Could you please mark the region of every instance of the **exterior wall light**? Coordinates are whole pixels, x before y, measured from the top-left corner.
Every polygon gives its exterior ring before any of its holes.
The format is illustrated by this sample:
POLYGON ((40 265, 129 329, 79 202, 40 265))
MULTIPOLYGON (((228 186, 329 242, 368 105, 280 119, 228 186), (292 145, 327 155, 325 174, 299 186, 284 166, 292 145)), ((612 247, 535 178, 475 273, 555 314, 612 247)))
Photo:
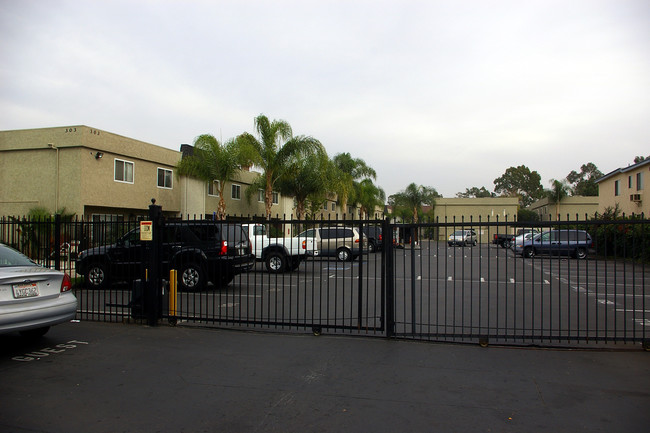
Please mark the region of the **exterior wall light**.
POLYGON ((103 152, 96 152, 95 155, 95 159, 99 160, 100 159, 103 157, 103 152))

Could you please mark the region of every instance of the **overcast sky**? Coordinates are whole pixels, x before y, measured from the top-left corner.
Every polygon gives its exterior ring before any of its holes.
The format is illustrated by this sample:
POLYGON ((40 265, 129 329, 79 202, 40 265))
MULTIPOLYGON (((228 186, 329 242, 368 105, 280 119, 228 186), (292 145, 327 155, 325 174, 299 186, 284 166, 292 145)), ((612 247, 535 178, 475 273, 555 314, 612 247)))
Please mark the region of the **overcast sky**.
POLYGON ((246 131, 254 133, 254 118, 260 114, 290 122, 295 135, 310 135, 322 141, 330 156, 344 151, 364 160, 378 172, 377 183, 390 195, 413 183, 434 187, 447 198, 472 186, 494 188, 493 181, 509 167, 523 164, 540 173, 545 189, 552 178, 561 179, 587 162, 594 162, 603 173, 628 165, 636 155, 650 156, 650 0, 445 1, 441 0, 405 1, 260 1, 112 1, 0 0, 0 130, 77 125, 81 124, 177 150, 200 134, 209 133, 226 140, 246 131))

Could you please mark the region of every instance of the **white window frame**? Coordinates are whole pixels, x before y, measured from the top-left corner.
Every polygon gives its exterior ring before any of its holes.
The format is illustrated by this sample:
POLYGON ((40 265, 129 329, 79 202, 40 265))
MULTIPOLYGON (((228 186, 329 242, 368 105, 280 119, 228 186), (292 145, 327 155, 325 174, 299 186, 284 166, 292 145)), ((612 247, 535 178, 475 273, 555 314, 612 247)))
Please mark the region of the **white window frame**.
POLYGON ((279 204, 279 193, 277 192, 272 192, 272 204, 279 204))
POLYGON ((614 185, 614 196, 619 196, 620 194, 620 180, 615 180, 614 185))
POLYGON ((241 185, 232 183, 234 184, 231 185, 231 198, 234 200, 241 200, 241 185), (237 191, 237 197, 235 197, 235 191, 237 191))
POLYGON ((643 172, 639 172, 637 173, 636 174, 636 189, 637 191, 641 191, 643 190, 643 186, 644 180, 643 172))
POLYGON ((134 162, 117 158, 115 158, 114 161, 114 181, 116 182, 123 183, 134 184, 135 176, 135 166, 134 162), (117 168, 116 166, 118 161, 122 162, 123 166, 122 177, 127 177, 125 176, 124 167, 126 167, 128 163, 132 167, 131 171, 131 175, 132 179, 130 181, 128 180, 121 180, 117 179, 117 168))
POLYGON ((265 201, 265 191, 262 189, 258 189, 258 202, 260 203, 264 203, 265 201))
POLYGON ((212 182, 208 182, 208 188, 207 192, 208 196, 217 197, 219 197, 219 193, 220 181, 218 180, 213 180, 212 182), (212 185, 212 195, 210 192, 210 185, 212 185))
POLYGON ((157 167, 157 187, 163 189, 173 189, 173 170, 166 168, 161 167, 157 167), (163 183, 165 182, 167 178, 166 173, 169 172, 170 176, 169 177, 170 182, 170 186, 162 185, 162 187, 159 183, 160 179, 159 178, 159 174, 161 170, 165 173, 165 176, 163 178, 163 183))

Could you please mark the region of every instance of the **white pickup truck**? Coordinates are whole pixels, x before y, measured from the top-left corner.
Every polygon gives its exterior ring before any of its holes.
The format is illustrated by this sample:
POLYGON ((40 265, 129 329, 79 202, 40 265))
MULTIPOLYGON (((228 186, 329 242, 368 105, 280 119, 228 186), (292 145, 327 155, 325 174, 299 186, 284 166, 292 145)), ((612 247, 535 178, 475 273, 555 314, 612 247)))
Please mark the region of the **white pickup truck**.
POLYGON ((248 234, 256 260, 265 262, 267 270, 273 273, 277 273, 296 270, 302 261, 308 257, 318 256, 320 251, 316 249, 313 238, 297 237, 273 238, 268 238, 266 225, 259 223, 242 224, 248 234))

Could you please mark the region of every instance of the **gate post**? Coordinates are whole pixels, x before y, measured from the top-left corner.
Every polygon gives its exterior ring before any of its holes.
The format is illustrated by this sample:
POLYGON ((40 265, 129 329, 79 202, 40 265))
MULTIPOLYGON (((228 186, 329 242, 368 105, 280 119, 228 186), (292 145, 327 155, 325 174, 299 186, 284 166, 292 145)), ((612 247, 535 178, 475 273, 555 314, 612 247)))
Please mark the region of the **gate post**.
POLYGON ((146 285, 143 302, 144 312, 149 326, 156 326, 158 319, 162 317, 162 297, 161 290, 162 284, 160 268, 161 261, 160 257, 163 235, 162 230, 163 230, 162 207, 155 204, 155 199, 151 199, 152 204, 149 207, 149 217, 152 224, 152 240, 147 243, 147 260, 146 285))
POLYGON ((382 261, 383 265, 382 274, 382 286, 384 293, 382 305, 383 314, 382 315, 383 324, 386 330, 386 337, 390 338, 394 336, 395 329, 394 314, 394 268, 393 233, 393 228, 388 217, 385 217, 382 226, 382 234, 383 238, 382 245, 382 261))
POLYGON ((61 269, 60 263, 61 241, 60 243, 61 235, 61 215, 57 212, 54 217, 54 225, 55 223, 54 232, 54 253, 55 269, 60 271, 61 269))

